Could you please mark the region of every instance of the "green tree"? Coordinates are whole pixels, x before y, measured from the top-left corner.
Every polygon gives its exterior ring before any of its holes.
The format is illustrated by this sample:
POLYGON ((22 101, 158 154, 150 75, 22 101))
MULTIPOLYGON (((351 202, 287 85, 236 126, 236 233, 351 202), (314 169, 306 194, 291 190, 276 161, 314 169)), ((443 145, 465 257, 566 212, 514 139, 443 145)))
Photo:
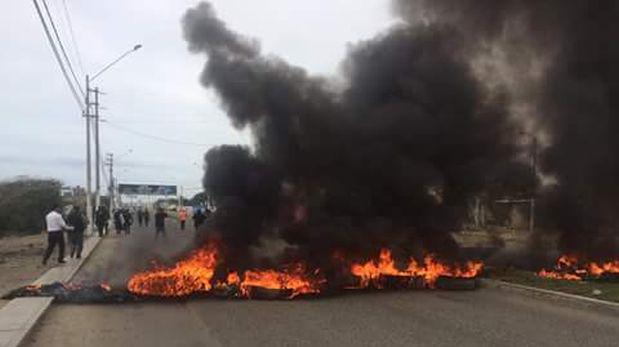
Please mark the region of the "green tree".
POLYGON ((188 201, 189 205, 194 206, 203 206, 207 204, 208 198, 205 192, 200 192, 196 194, 189 200, 188 201))

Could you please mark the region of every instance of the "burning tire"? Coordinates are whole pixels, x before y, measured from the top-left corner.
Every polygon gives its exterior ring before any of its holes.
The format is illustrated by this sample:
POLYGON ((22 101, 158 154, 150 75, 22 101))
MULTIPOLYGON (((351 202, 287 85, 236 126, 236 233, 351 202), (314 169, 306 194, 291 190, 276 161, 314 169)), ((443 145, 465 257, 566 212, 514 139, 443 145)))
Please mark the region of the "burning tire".
POLYGON ((288 299, 293 296, 293 289, 274 289, 262 287, 254 286, 249 286, 244 289, 246 289, 247 295, 250 299, 267 300, 277 300, 288 299))

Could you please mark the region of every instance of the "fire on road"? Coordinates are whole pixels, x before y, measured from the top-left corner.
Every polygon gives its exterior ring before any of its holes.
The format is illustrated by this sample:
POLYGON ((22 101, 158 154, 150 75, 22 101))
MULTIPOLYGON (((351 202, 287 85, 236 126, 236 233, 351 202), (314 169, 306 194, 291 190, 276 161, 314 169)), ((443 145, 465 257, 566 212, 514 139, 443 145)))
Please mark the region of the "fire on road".
MULTIPOLYGON (((488 345, 513 346, 536 345, 577 346, 611 346, 619 339, 619 312, 602 311, 579 305, 556 302, 492 288, 485 288, 475 291, 460 292, 428 291, 374 292, 322 298, 318 300, 272 301, 191 300, 141 303, 121 305, 83 305, 55 304, 34 330, 26 344, 30 346, 215 346, 320 345, 331 346, 392 345, 475 346, 488 345)), ((115 286, 125 282, 134 272, 128 262, 122 271, 112 271, 122 262, 131 257, 141 256, 140 252, 163 254, 178 251, 191 236, 177 231, 170 236, 177 242, 155 244, 151 232, 138 230, 124 239, 105 239, 77 276, 76 281, 110 282, 115 286)))

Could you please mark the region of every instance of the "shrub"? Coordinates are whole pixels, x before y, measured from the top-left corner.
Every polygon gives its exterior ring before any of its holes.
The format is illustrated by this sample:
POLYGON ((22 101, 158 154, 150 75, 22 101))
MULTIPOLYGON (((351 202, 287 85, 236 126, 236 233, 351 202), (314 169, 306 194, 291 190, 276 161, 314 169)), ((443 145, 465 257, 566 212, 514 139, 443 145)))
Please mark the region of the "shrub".
POLYGON ((60 191, 61 185, 59 181, 51 179, 42 179, 20 178, 15 180, 0 182, 0 234, 9 232, 28 233, 36 233, 41 231, 44 227, 44 216, 57 204, 61 203, 60 191))

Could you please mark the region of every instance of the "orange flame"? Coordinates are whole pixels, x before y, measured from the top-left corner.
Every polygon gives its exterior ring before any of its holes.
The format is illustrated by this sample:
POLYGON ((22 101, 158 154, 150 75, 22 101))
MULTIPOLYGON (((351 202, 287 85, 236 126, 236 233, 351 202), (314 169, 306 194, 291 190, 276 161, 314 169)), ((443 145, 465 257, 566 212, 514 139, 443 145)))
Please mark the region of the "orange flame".
POLYGON ((584 276, 591 277, 600 277, 606 274, 619 274, 619 260, 613 260, 601 263, 593 262, 582 264, 576 256, 567 254, 560 257, 552 270, 543 269, 538 272, 538 276, 545 278, 578 281, 582 280, 584 276))
POLYGON ((415 276, 423 277, 425 281, 430 287, 434 287, 436 282, 439 277, 468 278, 473 278, 480 274, 484 264, 480 261, 469 261, 465 264, 447 264, 439 261, 434 254, 429 254, 424 257, 424 264, 420 266, 415 259, 411 259, 407 271, 415 276))
POLYGON ((186 259, 178 262, 174 267, 165 269, 159 269, 135 274, 129 281, 127 287, 132 293, 146 295, 162 296, 166 297, 181 296, 202 292, 208 292, 211 288, 211 280, 214 274, 218 254, 215 246, 209 243, 207 246, 198 250, 193 253, 186 259))
POLYGON ((31 284, 26 286, 26 289, 30 291, 37 291, 41 289, 42 287, 42 285, 40 284, 31 284))
POLYGON ((580 276, 572 274, 567 273, 563 273, 551 270, 550 270, 543 269, 538 272, 538 276, 545 278, 552 279, 557 279, 575 281, 579 281, 583 279, 580 276))
MULTIPOLYGON (((193 252, 188 258, 177 262, 174 266, 167 268, 161 268, 135 274, 129 281, 127 286, 129 291, 136 294, 169 297, 178 297, 196 293, 208 293, 213 287, 212 280, 219 260, 218 251, 214 244, 209 243, 205 247, 193 252)), ((418 263, 412 258, 405 270, 398 269, 389 249, 382 249, 377 259, 361 264, 354 263, 350 267, 351 274, 358 277, 360 281, 359 288, 365 288, 372 284, 379 289, 380 285, 378 280, 381 275, 400 276, 408 278, 421 277, 429 287, 433 287, 437 279, 442 276, 467 278, 477 276, 484 265, 480 262, 469 262, 463 265, 455 264, 451 265, 440 262, 433 254, 425 257, 423 264, 418 263)), ((237 288, 236 296, 248 297, 252 296, 252 288, 261 288, 291 292, 289 298, 293 298, 299 295, 319 293, 326 279, 319 275, 319 268, 310 273, 304 263, 300 262, 289 265, 281 270, 268 269, 260 270, 246 270, 241 277, 237 271, 229 271, 225 281, 216 282, 216 288, 237 288)), ((102 284, 104 290, 111 290, 108 285, 102 284)))
POLYGON ((599 277, 605 273, 614 274, 619 274, 619 260, 615 260, 599 264, 594 262, 588 263, 588 271, 593 275, 599 277))
POLYGON ((234 285, 239 286, 241 282, 240 278, 237 272, 233 271, 235 272, 230 272, 227 277, 226 284, 229 285, 234 285))
POLYGON ((250 296, 249 287, 260 287, 268 289, 291 290, 292 292, 290 298, 303 294, 318 293, 321 281, 313 280, 309 278, 306 273, 305 267, 302 263, 298 263, 291 266, 287 269, 283 271, 267 270, 249 270, 245 272, 244 279, 240 285, 241 291, 244 296, 250 296))
MULTIPOLYGON (((194 252, 186 259, 178 262, 174 267, 161 269, 157 269, 136 274, 130 279, 127 286, 130 292, 137 294, 168 297, 175 297, 198 293, 208 293, 212 288, 211 280, 213 278, 218 259, 217 249, 214 245, 210 244, 205 247, 194 252)), ((245 272, 243 281, 236 271, 228 273, 226 283, 218 283, 217 286, 237 286, 241 291, 241 295, 249 297, 249 287, 260 287, 271 289, 292 290, 291 298, 301 294, 318 293, 321 281, 311 279, 306 274, 304 265, 300 263, 291 266, 284 271, 268 270, 250 270, 245 272)))
POLYGON ((463 265, 456 264, 450 265, 441 262, 437 260, 435 255, 430 254, 425 257, 423 264, 419 264, 414 258, 411 258, 406 270, 398 270, 392 257, 392 252, 385 248, 380 251, 378 262, 371 260, 365 263, 361 264, 356 263, 352 264, 350 270, 353 275, 359 278, 359 287, 364 288, 368 287, 370 283, 374 283, 376 287, 381 287, 376 281, 380 275, 411 277, 419 277, 423 278, 429 287, 433 287, 437 279, 442 276, 447 277, 472 278, 478 275, 481 271, 483 267, 483 263, 478 261, 470 261, 463 265))

